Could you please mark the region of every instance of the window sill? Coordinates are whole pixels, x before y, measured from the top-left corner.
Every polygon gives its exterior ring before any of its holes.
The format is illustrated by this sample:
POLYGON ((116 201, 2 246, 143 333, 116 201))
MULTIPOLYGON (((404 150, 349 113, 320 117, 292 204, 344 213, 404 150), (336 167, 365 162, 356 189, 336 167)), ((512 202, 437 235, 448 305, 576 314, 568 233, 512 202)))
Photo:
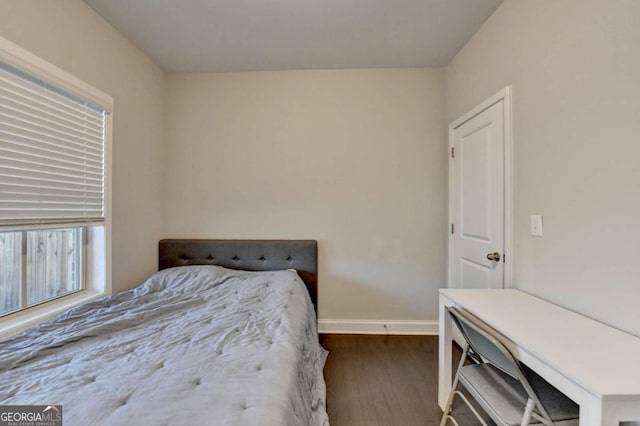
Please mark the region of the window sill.
POLYGON ((27 329, 46 321, 71 308, 97 299, 106 295, 106 292, 88 291, 85 290, 44 304, 35 306, 26 310, 17 312, 0 319, 0 341, 4 340, 27 329))

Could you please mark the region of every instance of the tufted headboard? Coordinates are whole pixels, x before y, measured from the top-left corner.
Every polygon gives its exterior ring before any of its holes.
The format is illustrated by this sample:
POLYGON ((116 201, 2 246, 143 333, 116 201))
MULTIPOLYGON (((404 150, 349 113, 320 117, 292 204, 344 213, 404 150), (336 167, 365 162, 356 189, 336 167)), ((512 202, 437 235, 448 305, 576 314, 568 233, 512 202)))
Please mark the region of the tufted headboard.
POLYGON ((317 241, 313 240, 245 240, 193 239, 166 239, 159 242, 159 270, 173 267, 191 265, 215 265, 233 269, 239 269, 253 271, 265 271, 295 269, 306 285, 317 314, 317 241))

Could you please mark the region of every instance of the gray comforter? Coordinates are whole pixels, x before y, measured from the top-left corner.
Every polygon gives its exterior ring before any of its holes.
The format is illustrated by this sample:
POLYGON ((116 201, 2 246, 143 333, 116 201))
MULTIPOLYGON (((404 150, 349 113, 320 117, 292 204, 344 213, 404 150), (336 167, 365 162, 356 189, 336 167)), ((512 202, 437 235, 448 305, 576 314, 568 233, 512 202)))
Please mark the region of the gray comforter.
POLYGON ((329 424, 325 407, 325 386, 322 373, 326 352, 319 346, 313 308, 303 283, 294 271, 260 272, 235 271, 213 266, 193 266, 169 269, 156 273, 139 287, 73 309, 50 321, 0 343, 0 404, 63 404, 64 425, 318 425, 329 424))

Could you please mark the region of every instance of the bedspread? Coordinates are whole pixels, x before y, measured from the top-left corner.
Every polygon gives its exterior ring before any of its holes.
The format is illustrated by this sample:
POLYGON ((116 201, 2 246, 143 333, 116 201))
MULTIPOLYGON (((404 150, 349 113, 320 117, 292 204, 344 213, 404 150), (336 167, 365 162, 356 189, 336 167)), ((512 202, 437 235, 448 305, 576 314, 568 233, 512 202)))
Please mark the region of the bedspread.
POLYGON ((326 353, 319 345, 313 308, 306 289, 295 271, 257 272, 236 271, 214 266, 189 266, 164 270, 153 275, 139 287, 71 309, 56 318, 0 343, 0 404, 62 404, 65 425, 328 425, 325 404, 325 386, 322 374, 326 353))

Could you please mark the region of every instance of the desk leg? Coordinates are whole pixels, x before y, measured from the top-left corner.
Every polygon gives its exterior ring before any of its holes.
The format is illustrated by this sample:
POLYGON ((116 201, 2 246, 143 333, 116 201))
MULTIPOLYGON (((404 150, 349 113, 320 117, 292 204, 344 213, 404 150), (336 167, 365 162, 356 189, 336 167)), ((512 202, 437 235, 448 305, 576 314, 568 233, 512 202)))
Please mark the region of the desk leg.
POLYGON ((445 308, 454 304, 448 299, 440 294, 439 303, 439 359, 438 392, 438 403, 441 409, 445 407, 451 390, 452 378, 452 321, 451 316, 445 308))
POLYGON ((594 400, 589 402, 584 402, 580 405, 580 409, 579 426, 605 426, 603 422, 601 401, 594 398, 594 400))
MULTIPOLYGON (((619 426, 621 421, 625 425, 640 425, 640 396, 636 395, 634 396, 612 397, 600 402, 602 404, 596 407, 592 421, 585 420, 585 425, 597 424, 600 419, 600 424, 606 426, 619 426)), ((581 406, 581 415, 580 426, 583 426, 582 417, 582 404, 581 406)))
POLYGON ((619 426, 621 422, 626 422, 622 424, 640 424, 640 396, 614 397, 604 400, 602 400, 594 396, 580 402, 580 413, 579 426, 619 426))

